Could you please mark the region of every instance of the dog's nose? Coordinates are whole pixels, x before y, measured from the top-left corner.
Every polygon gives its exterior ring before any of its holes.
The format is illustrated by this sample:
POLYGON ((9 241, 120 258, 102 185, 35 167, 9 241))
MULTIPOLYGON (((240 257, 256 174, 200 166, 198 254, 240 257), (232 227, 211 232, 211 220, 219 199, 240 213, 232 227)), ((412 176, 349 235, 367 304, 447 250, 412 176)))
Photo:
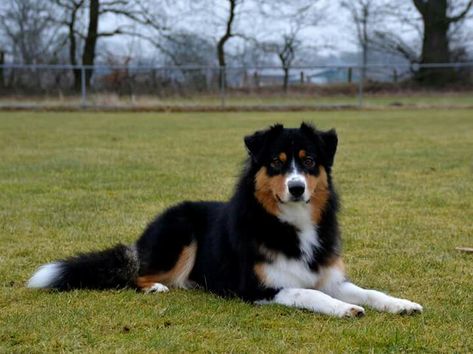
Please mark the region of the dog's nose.
POLYGON ((291 195, 298 198, 304 193, 305 189, 305 184, 301 181, 290 181, 288 184, 288 188, 291 195))

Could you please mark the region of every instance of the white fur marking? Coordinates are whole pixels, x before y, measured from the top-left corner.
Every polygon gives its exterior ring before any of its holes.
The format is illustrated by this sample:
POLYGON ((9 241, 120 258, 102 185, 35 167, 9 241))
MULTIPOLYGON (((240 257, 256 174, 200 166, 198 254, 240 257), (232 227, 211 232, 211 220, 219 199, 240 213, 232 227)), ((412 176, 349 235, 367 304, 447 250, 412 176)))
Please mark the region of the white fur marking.
POLYGON ((145 290, 145 293, 155 293, 168 292, 169 290, 170 289, 166 286, 160 283, 154 283, 153 285, 145 290))
POLYGON ((280 287, 308 288, 313 288, 319 279, 319 275, 309 268, 308 264, 313 261, 314 249, 319 246, 319 242, 316 227, 312 222, 311 215, 311 208, 310 204, 295 202, 289 202, 280 205, 280 213, 278 217, 280 221, 287 223, 295 227, 300 243, 301 259, 291 259, 280 253, 274 253, 271 257, 271 262, 264 265, 266 278, 265 282, 267 286, 280 287))
POLYGON ((279 220, 290 224, 296 227, 300 242, 300 248, 304 259, 308 262, 313 261, 313 248, 320 246, 316 227, 313 223, 311 215, 311 205, 302 202, 290 202, 280 205, 280 213, 278 216, 279 220))
POLYGON ((275 303, 288 306, 306 309, 323 314, 336 316, 339 317, 355 317, 364 315, 364 309, 361 307, 340 301, 329 296, 317 290, 292 288, 286 288, 288 289, 283 289, 277 293, 273 300, 269 301, 265 300, 256 302, 259 304, 266 304, 275 303))
POLYGON ((319 290, 323 291, 323 292, 331 295, 335 293, 345 281, 346 279, 345 273, 337 267, 329 266, 331 267, 322 267, 319 272, 319 274, 324 280, 324 284, 321 284, 321 288, 319 290))
POLYGON ((285 188, 284 195, 280 196, 283 202, 289 202, 291 198, 291 197, 288 186, 289 182, 302 182, 304 186, 304 192, 302 198, 305 201, 309 201, 311 196, 310 192, 307 187, 307 183, 306 179, 304 175, 300 173, 295 164, 295 160, 293 159, 291 163, 291 167, 290 172, 286 177, 285 182, 285 188))
POLYGON ((58 277, 61 272, 62 263, 58 262, 55 263, 51 263, 40 266, 34 274, 29 280, 27 286, 30 288, 49 288, 54 282, 58 277))
POLYGON ((265 285, 278 288, 292 287, 297 288, 313 288, 318 279, 318 274, 310 270, 306 262, 302 260, 290 259, 279 253, 272 261, 271 263, 265 264, 264 268, 265 278, 265 285))
POLYGON ((330 270, 333 275, 321 290, 330 295, 340 300, 356 304, 369 306, 379 311, 384 311, 399 314, 408 314, 419 313, 423 311, 422 306, 411 301, 390 296, 379 291, 361 288, 349 282, 343 281, 342 277, 337 270, 333 269, 330 270))

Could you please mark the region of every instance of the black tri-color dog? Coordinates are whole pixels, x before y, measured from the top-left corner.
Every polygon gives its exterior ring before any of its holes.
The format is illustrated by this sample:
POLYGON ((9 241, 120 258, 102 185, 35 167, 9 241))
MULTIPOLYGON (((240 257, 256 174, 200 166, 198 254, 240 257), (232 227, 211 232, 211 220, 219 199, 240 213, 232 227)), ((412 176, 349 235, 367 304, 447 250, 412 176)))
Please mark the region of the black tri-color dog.
POLYGON ((414 302, 389 296, 381 292, 360 288, 347 280, 340 252, 340 235, 337 219, 338 202, 331 175, 338 140, 335 130, 321 131, 304 122, 298 129, 287 129, 279 124, 244 138, 249 156, 230 202, 184 202, 168 209, 156 218, 133 245, 119 245, 103 251, 88 253, 44 265, 38 269, 28 283, 28 287, 67 290, 80 288, 99 289, 131 287, 147 292, 163 292, 173 288, 200 288, 222 296, 235 296, 247 301, 262 304, 276 303, 340 317, 364 315, 363 305, 391 313, 410 314, 422 311, 422 307, 414 302))

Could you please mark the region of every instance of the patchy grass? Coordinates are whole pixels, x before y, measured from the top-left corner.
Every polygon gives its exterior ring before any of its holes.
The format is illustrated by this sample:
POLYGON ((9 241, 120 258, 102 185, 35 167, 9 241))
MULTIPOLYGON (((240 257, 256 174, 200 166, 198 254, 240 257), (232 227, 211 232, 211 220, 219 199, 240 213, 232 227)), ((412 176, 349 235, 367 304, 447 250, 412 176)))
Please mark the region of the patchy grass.
MULTIPOLYGON (((355 86, 353 93, 349 94, 343 92, 330 94, 315 91, 310 93, 292 92, 285 94, 276 89, 273 93, 254 93, 227 92, 224 98, 224 107, 234 110, 263 107, 269 107, 273 109, 287 109, 292 110, 296 108, 315 109, 338 106, 345 107, 358 106, 357 88, 355 86)), ((171 109, 175 110, 198 109, 205 110, 218 109, 222 108, 222 97, 218 94, 195 94, 160 97, 149 95, 121 95, 111 93, 107 94, 91 94, 87 96, 87 105, 91 107, 115 109, 146 109, 150 110, 171 109)), ((440 108, 447 109, 451 107, 469 109, 473 107, 472 92, 422 91, 410 91, 406 90, 398 92, 374 93, 364 93, 363 104, 365 108, 440 108)), ((5 96, 0 98, 0 108, 13 108, 18 109, 35 107, 36 108, 69 110, 81 108, 81 98, 77 96, 47 96, 43 97, 19 96, 5 96)))
POLYGON ((153 114, 41 113, 0 113, 0 352, 38 352, 61 351, 110 352, 202 351, 239 352, 473 352, 473 256, 455 251, 455 246, 473 246, 473 112, 466 110, 380 112, 153 114), (340 139, 334 174, 344 205, 341 220, 344 236, 345 258, 350 276, 356 283, 411 299, 424 305, 425 313, 419 316, 403 317, 369 311, 364 318, 351 320, 333 319, 304 311, 275 306, 257 307, 234 300, 225 300, 197 291, 173 291, 166 294, 146 295, 130 291, 75 291, 67 293, 54 293, 25 289, 25 282, 39 264, 79 252, 105 247, 118 242, 132 242, 151 218, 166 207, 184 199, 228 199, 245 154, 242 141, 244 135, 275 122, 296 126, 303 120, 316 122, 321 128, 337 127, 340 139))

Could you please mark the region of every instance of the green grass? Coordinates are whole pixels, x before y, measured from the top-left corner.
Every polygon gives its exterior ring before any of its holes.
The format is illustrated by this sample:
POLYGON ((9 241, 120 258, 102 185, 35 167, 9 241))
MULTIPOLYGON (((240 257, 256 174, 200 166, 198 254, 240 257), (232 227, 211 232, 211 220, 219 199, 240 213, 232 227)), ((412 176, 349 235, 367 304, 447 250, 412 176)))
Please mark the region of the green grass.
POLYGON ((473 110, 403 110, 378 112, 159 114, 39 113, 0 113, 0 352, 43 352, 58 351, 119 352, 209 351, 228 352, 473 352, 473 256, 455 251, 455 246, 473 246, 473 110), (242 139, 244 135, 275 122, 296 126, 303 120, 316 122, 321 128, 336 127, 341 141, 333 174, 343 201, 342 223, 345 258, 351 279, 363 286, 378 289, 422 303, 425 314, 411 317, 396 316, 369 310, 364 318, 348 320, 330 318, 304 311, 276 306, 257 307, 235 300, 225 300, 197 291, 173 291, 166 294, 146 295, 130 291, 75 291, 67 293, 54 293, 25 289, 25 282, 39 264, 80 252, 109 246, 117 242, 132 242, 151 218, 166 207, 183 199, 209 199, 226 200, 230 195, 245 154, 242 139))

